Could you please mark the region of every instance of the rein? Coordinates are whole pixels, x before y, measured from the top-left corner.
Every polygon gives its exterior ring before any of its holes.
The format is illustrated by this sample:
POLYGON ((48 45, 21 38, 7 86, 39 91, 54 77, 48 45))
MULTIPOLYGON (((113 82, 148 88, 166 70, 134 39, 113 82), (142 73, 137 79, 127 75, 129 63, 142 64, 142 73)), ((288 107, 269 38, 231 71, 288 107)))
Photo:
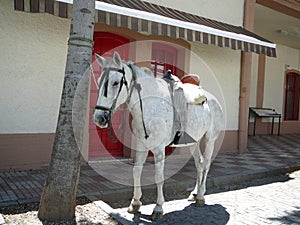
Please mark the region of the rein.
MULTIPOLYGON (((130 64, 128 65, 129 67, 132 71, 133 78, 132 79, 134 83, 133 85, 135 85, 132 87, 137 88, 136 89, 138 93, 140 105, 142 121, 143 126, 145 135, 145 139, 146 139, 150 136, 147 133, 145 124, 144 119, 143 106, 141 97, 141 93, 142 87, 141 89, 141 84, 137 83, 136 78, 137 80, 135 70, 133 68, 133 64, 130 64)), ((128 105, 127 101, 128 102, 131 96, 133 88, 132 88, 130 94, 129 94, 127 99, 126 102, 128 105)))
MULTIPOLYGON (((128 96, 125 102, 127 106, 135 87, 136 91, 137 90, 139 98, 140 105, 142 116, 142 121, 145 134, 145 139, 146 139, 150 136, 147 134, 143 113, 143 108, 141 96, 141 89, 142 91, 141 85, 135 80, 137 79, 135 71, 133 67, 133 64, 128 64, 128 67, 131 69, 132 73, 132 78, 131 83, 133 83, 132 87, 128 88, 128 83, 125 77, 125 73, 124 66, 122 69, 114 68, 104 68, 104 74, 102 75, 105 79, 104 84, 104 97, 107 97, 108 84, 110 71, 115 71, 123 74, 122 78, 120 82, 120 86, 117 95, 114 100, 110 108, 105 106, 97 105, 95 106, 95 110, 99 110, 108 111, 108 127, 110 130, 110 137, 112 141, 116 142, 118 138, 114 138, 113 134, 113 130, 111 122, 111 118, 113 110, 114 110, 121 91, 124 84, 126 86, 127 92, 128 93, 129 92, 128 96)), ((98 97, 100 94, 100 87, 99 90, 98 97)))

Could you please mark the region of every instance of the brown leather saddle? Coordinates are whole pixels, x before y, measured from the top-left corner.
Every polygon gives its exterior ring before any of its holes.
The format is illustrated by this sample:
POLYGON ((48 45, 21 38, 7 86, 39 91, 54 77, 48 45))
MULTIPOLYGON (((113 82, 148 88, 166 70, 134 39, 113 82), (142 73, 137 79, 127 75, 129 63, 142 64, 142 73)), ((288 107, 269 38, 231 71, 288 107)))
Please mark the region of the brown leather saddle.
POLYGON ((188 74, 186 75, 181 78, 181 82, 184 83, 188 83, 193 84, 199 86, 200 86, 200 79, 198 75, 192 74, 188 74))

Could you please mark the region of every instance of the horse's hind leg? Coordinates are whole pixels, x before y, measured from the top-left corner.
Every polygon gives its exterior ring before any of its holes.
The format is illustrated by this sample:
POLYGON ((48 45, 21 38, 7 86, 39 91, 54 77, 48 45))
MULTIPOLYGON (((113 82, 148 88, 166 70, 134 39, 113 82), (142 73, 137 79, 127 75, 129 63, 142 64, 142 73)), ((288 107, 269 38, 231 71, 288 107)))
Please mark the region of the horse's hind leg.
POLYGON ((165 155, 165 151, 164 147, 160 147, 156 149, 156 152, 154 149, 155 168, 155 180, 157 187, 157 200, 156 205, 151 216, 152 220, 161 219, 163 215, 163 210, 162 206, 165 200, 164 199, 163 191, 164 177, 164 169, 165 155))
POLYGON ((140 200, 141 196, 142 196, 141 185, 141 175, 143 167, 143 165, 147 157, 148 153, 148 151, 137 151, 136 154, 136 159, 135 164, 133 170, 134 187, 134 191, 133 198, 128 209, 129 214, 130 213, 134 213, 138 212, 140 207, 142 204, 140 200))
POLYGON ((191 193, 188 199, 190 201, 195 201, 199 192, 200 192, 201 183, 203 175, 203 157, 200 150, 200 144, 198 143, 197 145, 190 147, 190 151, 194 159, 195 164, 197 172, 197 177, 196 184, 194 189, 191 193))
POLYGON ((205 148, 205 150, 203 156, 204 156, 203 163, 203 170, 202 179, 200 187, 198 194, 196 198, 196 204, 197 204, 201 205, 205 203, 204 200, 204 195, 206 191, 206 182, 208 173, 210 168, 212 157, 214 150, 214 145, 216 138, 211 138, 207 133, 204 138, 205 148))
POLYGON ((206 134, 204 137, 205 150, 203 156, 203 158, 201 153, 200 148, 196 148, 193 154, 194 159, 197 170, 197 180, 195 188, 189 197, 189 200, 195 200, 197 205, 201 205, 205 204, 204 195, 206 191, 206 185, 207 175, 209 171, 211 163, 212 155, 214 150, 214 146, 215 138, 211 138, 206 134))

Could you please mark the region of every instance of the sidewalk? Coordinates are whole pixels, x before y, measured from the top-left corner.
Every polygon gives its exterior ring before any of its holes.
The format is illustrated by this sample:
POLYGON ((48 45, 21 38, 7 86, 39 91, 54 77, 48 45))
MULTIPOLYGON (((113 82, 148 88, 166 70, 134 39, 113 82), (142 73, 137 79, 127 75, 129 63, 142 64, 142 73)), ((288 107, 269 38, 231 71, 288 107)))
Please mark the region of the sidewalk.
MULTIPOLYGON (((248 147, 249 152, 244 154, 232 154, 218 155, 213 162, 209 175, 207 183, 207 189, 214 186, 224 186, 241 183, 240 182, 293 171, 300 169, 300 134, 294 135, 270 136, 271 135, 260 136, 249 136, 248 147)), ((133 187, 129 185, 132 183, 132 162, 128 161, 110 162, 94 163, 89 167, 82 167, 78 193, 78 196, 85 196, 95 200, 100 200, 109 201, 119 199, 129 200, 132 196, 133 187)), ((3 207, 18 204, 22 204, 39 201, 45 179, 47 174, 47 170, 35 170, 31 171, 0 172, 0 207, 3 207)), ((166 192, 171 192, 182 191, 194 186, 196 176, 196 172, 193 160, 189 160, 175 157, 166 160, 166 176, 169 177, 165 182, 165 188, 166 192)), ((153 170, 154 166, 152 162, 147 162, 144 168, 142 183, 148 186, 143 186, 143 193, 152 192, 155 190, 154 182, 153 170)))

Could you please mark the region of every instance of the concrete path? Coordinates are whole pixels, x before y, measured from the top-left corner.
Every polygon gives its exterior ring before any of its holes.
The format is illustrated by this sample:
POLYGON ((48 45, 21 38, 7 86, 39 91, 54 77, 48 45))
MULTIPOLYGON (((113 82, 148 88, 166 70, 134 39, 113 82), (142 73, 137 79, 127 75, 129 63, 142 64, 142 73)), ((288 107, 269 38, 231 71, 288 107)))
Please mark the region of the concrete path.
POLYGON ((155 222, 150 221, 150 216, 154 207, 154 204, 142 206, 139 214, 134 215, 126 213, 127 208, 115 209, 110 208, 102 202, 96 202, 100 207, 104 209, 119 222, 124 225, 135 224, 145 225, 149 224, 170 225, 226 225, 281 225, 296 225, 300 224, 300 170, 286 177, 286 180, 263 185, 254 186, 238 190, 223 192, 215 194, 206 195, 206 205, 199 207, 192 203, 185 200, 176 200, 164 203, 164 208, 165 214, 162 219, 155 222))

